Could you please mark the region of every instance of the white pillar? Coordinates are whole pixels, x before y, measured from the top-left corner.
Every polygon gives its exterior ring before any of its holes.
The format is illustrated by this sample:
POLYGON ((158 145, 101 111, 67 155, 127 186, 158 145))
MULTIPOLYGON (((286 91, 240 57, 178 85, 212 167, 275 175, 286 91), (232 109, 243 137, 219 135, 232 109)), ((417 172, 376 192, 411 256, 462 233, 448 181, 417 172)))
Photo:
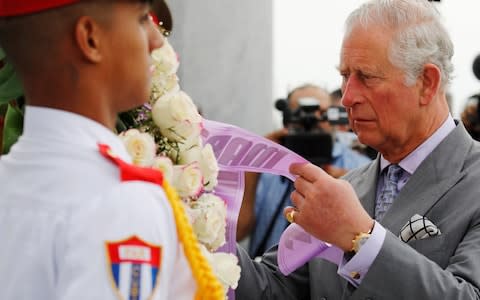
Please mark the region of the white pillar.
POLYGON ((244 0, 239 1, 199 0, 184 0, 180 1, 170 0, 168 2, 173 14, 173 32, 169 40, 180 56, 180 68, 178 73, 181 88, 190 95, 207 119, 230 123, 262 135, 272 129, 272 5, 272 1, 244 0))

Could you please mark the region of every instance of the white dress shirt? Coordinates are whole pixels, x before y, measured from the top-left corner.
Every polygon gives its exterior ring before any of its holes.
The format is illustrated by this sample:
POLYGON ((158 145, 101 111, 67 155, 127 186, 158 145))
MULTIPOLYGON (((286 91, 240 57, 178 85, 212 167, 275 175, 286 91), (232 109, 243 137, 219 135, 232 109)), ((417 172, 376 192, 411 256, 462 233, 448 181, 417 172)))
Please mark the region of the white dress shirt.
POLYGON ((0 299, 127 299, 131 295, 138 295, 134 299, 193 299, 195 284, 189 267, 178 240, 173 215, 163 190, 152 183, 136 181, 121 182, 117 166, 100 154, 96 144, 101 143, 109 145, 113 152, 126 161, 130 159, 123 145, 111 131, 98 123, 79 115, 59 110, 27 106, 25 114, 24 134, 12 148, 10 154, 0 157, 0 284, 0 299), (123 247, 134 251, 120 252, 120 257, 140 260, 139 255, 150 259, 150 246, 160 247, 161 251, 159 265, 123 261, 114 268, 108 246, 115 243, 123 244, 132 236, 144 242, 144 246, 123 247), (152 272, 154 266, 158 268, 158 273, 152 272), (139 254, 135 250, 148 250, 139 254))

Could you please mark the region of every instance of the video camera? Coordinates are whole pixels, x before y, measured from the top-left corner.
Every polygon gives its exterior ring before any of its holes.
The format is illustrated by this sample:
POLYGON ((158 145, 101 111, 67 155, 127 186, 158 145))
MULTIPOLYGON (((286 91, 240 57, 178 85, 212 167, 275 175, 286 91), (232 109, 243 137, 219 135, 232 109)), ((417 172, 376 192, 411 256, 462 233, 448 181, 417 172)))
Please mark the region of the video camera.
POLYGON ((333 140, 331 134, 323 130, 318 124, 321 122, 328 122, 333 125, 337 125, 348 124, 348 115, 344 107, 334 106, 328 108, 326 112, 320 114, 320 106, 318 100, 314 98, 301 98, 298 102, 298 108, 292 111, 289 107, 286 99, 278 99, 274 106, 283 113, 283 125, 289 132, 281 141, 282 145, 302 156, 311 162, 319 166, 332 162, 333 140))

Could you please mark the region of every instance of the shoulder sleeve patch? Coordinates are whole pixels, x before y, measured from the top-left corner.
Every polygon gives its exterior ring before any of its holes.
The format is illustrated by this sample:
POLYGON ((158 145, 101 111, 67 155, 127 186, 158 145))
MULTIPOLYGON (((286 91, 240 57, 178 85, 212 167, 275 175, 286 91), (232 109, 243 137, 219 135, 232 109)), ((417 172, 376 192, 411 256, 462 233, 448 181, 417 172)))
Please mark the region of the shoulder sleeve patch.
POLYGON ((136 236, 131 236, 123 240, 115 241, 106 241, 107 272, 115 292, 120 300, 135 299, 142 300, 151 298, 158 284, 158 280, 161 267, 162 257, 162 246, 151 244, 143 240, 136 236))

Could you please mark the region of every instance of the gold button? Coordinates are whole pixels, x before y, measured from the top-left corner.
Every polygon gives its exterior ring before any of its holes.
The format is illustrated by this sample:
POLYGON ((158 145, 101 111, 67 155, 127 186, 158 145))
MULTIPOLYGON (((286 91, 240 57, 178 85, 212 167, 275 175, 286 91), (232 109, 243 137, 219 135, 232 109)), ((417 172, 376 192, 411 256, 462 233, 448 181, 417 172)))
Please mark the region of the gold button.
POLYGON ((360 279, 361 276, 360 273, 354 271, 350 273, 350 274, 352 278, 357 280, 360 279))

